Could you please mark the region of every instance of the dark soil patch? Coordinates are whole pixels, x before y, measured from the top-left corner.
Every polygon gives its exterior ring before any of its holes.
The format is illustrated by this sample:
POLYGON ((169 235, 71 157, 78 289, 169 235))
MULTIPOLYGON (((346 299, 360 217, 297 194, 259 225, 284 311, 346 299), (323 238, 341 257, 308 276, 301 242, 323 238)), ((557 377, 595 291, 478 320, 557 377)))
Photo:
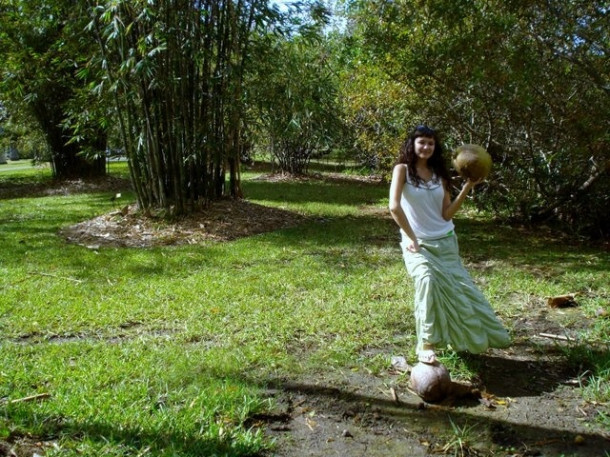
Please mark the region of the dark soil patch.
POLYGON ((307 219, 303 216, 283 210, 259 205, 243 200, 224 199, 211 203, 205 211, 195 213, 172 222, 160 218, 148 217, 137 211, 133 205, 60 230, 60 234, 69 241, 92 248, 103 246, 128 247, 147 247, 163 245, 195 244, 208 241, 226 241, 295 226, 307 219))
MULTIPOLYGON (((398 373, 390 367, 376 376, 366 373, 350 371, 319 373, 307 379, 280 380, 271 386, 268 394, 277 403, 277 411, 264 420, 266 433, 278 443, 272 455, 278 457, 343 455, 348 456, 495 456, 602 457, 610 455, 610 431, 604 429, 598 420, 600 414, 610 415, 610 406, 587 401, 582 397, 581 385, 586 384, 585 368, 566 359, 564 346, 571 343, 563 339, 550 339, 540 335, 557 335, 576 340, 576 329, 565 329, 555 323, 547 310, 522 317, 514 327, 514 345, 506 350, 491 350, 482 355, 458 354, 476 375, 473 379, 456 381, 479 389, 482 397, 449 398, 438 404, 425 403, 409 389, 409 372, 398 373)), ((390 358, 392 350, 382 351, 390 358)))
POLYGON ((56 440, 42 439, 28 434, 12 433, 4 440, 0 440, 0 457, 18 457, 43 456, 49 452, 53 451, 57 446, 56 440))
POLYGON ((47 196, 64 195, 69 195, 77 193, 110 192, 120 192, 130 188, 130 184, 128 180, 122 178, 110 176, 106 177, 86 180, 79 179, 58 181, 50 180, 45 182, 35 183, 26 180, 22 183, 11 180, 4 185, 0 184, 0 199, 43 197, 47 196))
MULTIPOLYGON (((172 221, 161 217, 147 216, 137 209, 136 205, 128 205, 104 215, 61 229, 59 234, 70 242, 91 248, 108 247, 147 247, 167 245, 195 244, 208 241, 226 241, 295 226, 308 219, 304 216, 280 209, 260 205, 241 199, 231 199, 227 198, 211 202, 206 209, 172 221)), ((89 182, 73 181, 53 184, 49 186, 42 185, 31 188, 11 189, 10 194, 27 195, 67 195, 78 192, 110 192, 113 196, 130 187, 128 181, 110 177, 89 182)), ((286 179, 282 178, 269 177, 269 179, 286 179)), ((3 194, 0 188, 0 199, 3 194)))
POLYGON ((408 373, 401 374, 389 370, 376 376, 352 371, 323 373, 306 380, 283 380, 272 384, 268 393, 277 405, 275 412, 257 419, 277 445, 271 455, 278 457, 343 455, 348 456, 423 456, 428 455, 455 456, 563 456, 604 457, 610 450, 610 434, 601 428, 594 418, 603 410, 608 414, 608 408, 588 403, 582 399, 576 380, 577 371, 557 355, 549 355, 535 347, 522 345, 507 351, 494 350, 483 356, 471 356, 478 369, 478 379, 470 380, 481 389, 483 398, 449 399, 439 404, 427 404, 409 390, 408 373))
MULTIPOLYGON (((207 241, 226 241, 295 226, 306 221, 306 217, 289 211, 256 204, 242 199, 227 199, 212 201, 206 209, 172 221, 157 217, 147 216, 138 211, 135 205, 126 206, 109 213, 60 230, 60 235, 71 242, 92 248, 103 246, 126 247, 147 247, 163 245, 195 244, 207 241)), ((20 195, 50 195, 104 191, 116 193, 129 187, 128 181, 109 177, 103 179, 87 182, 78 180, 31 188, 12 189, 11 193, 20 192, 20 195)), ((275 182, 301 180, 316 180, 374 182, 380 181, 377 177, 360 176, 348 177, 338 174, 303 176, 294 177, 280 174, 261 175, 258 179, 275 182)))

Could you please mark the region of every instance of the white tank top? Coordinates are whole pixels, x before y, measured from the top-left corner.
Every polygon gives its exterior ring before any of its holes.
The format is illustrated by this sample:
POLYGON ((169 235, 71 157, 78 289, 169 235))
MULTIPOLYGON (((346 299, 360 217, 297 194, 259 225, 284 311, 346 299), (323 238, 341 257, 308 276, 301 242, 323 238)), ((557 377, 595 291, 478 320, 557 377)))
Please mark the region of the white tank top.
MULTIPOLYGON (((454 228, 452 220, 446 221, 442 216, 442 208, 444 197, 444 190, 441 179, 434 175, 430 181, 420 183, 418 188, 411 180, 407 173, 407 178, 402 192, 401 205, 412 228, 418 239, 428 240, 441 238, 448 235, 454 228)), ((408 237, 405 232, 401 229, 402 240, 406 240, 408 237)))

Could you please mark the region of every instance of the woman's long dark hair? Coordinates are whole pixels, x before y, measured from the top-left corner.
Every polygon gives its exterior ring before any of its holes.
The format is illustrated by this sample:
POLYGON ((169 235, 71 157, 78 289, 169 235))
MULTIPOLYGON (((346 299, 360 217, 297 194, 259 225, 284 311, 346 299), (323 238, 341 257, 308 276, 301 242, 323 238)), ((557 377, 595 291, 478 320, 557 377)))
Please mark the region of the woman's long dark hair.
POLYGON ((428 164, 435 174, 442 179, 444 187, 449 189, 451 179, 445 162, 443 156, 443 148, 439 136, 435 130, 425 125, 418 125, 412 132, 400 148, 397 164, 406 164, 408 169, 410 179, 413 184, 417 186, 423 183, 423 179, 417 174, 416 167, 417 157, 415 153, 415 140, 420 137, 432 138, 435 142, 435 146, 433 154, 428 160, 428 164))

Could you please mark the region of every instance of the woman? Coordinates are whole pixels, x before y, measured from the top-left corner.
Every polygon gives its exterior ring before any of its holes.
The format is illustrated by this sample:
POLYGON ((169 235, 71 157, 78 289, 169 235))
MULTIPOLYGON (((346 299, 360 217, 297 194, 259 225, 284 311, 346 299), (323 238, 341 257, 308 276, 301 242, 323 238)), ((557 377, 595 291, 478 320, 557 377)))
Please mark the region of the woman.
POLYGON ((400 230, 402 238, 401 246, 406 267, 415 282, 415 314, 417 338, 417 355, 419 361, 432 364, 436 362, 435 347, 450 345, 454 350, 480 353, 491 347, 506 347, 511 343, 508 333, 497 318, 489 303, 473 282, 461 261, 452 219, 470 191, 479 181, 467 180, 456 198, 452 201, 450 191, 450 178, 443 159, 443 150, 436 132, 427 126, 417 126, 401 148, 398 161, 394 168, 390 191, 389 209, 400 230))

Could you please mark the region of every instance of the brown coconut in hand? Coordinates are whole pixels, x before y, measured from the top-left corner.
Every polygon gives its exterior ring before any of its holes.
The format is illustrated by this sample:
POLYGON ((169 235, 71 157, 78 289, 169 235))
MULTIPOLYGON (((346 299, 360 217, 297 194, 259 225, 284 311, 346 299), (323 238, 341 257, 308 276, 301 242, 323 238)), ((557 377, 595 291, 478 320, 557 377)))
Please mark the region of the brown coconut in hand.
POLYGON ((475 144, 466 144, 457 148, 454 155, 453 164, 455 168, 462 177, 466 179, 470 179, 476 181, 486 178, 490 172, 492 165, 492 160, 490 155, 482 146, 475 144))

